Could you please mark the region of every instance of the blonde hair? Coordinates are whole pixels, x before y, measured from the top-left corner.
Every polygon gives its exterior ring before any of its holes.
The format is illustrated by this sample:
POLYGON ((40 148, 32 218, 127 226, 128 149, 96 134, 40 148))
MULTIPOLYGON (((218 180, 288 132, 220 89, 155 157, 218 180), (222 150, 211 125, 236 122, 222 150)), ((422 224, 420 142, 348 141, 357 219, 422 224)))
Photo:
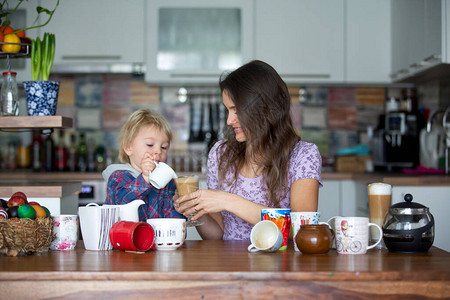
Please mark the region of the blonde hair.
POLYGON ((119 159, 121 163, 130 163, 129 157, 125 152, 124 148, 131 143, 138 133, 141 128, 145 126, 152 125, 158 129, 164 132, 168 137, 170 142, 172 139, 172 132, 169 124, 165 118, 160 114, 154 111, 147 109, 139 109, 132 114, 127 120, 121 129, 119 136, 119 159))

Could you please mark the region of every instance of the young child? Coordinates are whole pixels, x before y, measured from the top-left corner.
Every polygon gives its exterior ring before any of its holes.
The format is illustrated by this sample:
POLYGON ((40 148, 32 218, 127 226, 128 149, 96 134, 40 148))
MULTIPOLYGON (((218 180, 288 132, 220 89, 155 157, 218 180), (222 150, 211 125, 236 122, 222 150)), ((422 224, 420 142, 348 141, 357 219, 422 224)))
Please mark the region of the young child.
POLYGON ((139 220, 145 222, 150 218, 161 218, 165 217, 178 218, 184 218, 184 216, 175 211, 172 198, 175 193, 176 187, 173 180, 168 183, 164 188, 158 189, 152 186, 149 182, 149 175, 156 167, 154 161, 161 162, 165 162, 172 137, 172 133, 169 124, 163 116, 153 111, 145 109, 140 109, 132 114, 121 129, 119 137, 119 159, 122 164, 112 164, 105 169, 102 174, 107 183, 107 195, 105 204, 112 204, 116 205, 125 204, 137 199, 145 200, 145 204, 140 206, 139 211, 139 220))

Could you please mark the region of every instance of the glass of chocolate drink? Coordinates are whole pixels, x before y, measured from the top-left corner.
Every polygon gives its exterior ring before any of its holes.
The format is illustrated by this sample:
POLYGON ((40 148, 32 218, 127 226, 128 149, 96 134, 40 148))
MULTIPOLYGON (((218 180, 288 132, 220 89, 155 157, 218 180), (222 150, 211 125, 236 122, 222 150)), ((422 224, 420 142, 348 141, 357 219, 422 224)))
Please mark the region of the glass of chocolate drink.
MULTIPOLYGON (((179 197, 189 194, 198 190, 199 188, 199 180, 197 175, 192 175, 194 176, 184 176, 174 179, 176 186, 179 197)), ((192 214, 187 217, 186 227, 187 226, 198 226, 203 225, 203 222, 202 222, 198 220, 191 220, 191 217, 196 214, 192 214)))
MULTIPOLYGON (((390 184, 382 183, 372 183, 368 185, 368 194, 369 210, 370 222, 378 225, 382 227, 384 219, 391 205, 392 186, 390 184)), ((379 231, 373 229, 376 228, 371 228, 370 234, 372 243, 374 239, 376 242, 379 237, 379 231)), ((374 248, 381 249, 387 249, 384 244, 383 240, 374 248)))

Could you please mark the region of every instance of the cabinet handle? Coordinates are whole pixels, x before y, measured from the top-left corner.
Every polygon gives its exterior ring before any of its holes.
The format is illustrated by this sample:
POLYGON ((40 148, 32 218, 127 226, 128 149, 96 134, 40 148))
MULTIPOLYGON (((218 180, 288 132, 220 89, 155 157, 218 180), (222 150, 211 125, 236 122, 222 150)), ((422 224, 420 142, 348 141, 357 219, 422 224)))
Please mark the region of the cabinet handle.
POLYGON ((190 73, 171 73, 170 76, 175 78, 180 77, 212 77, 217 78, 221 75, 219 74, 208 74, 190 73))
POLYGON ((329 74, 309 74, 306 73, 302 74, 281 74, 279 75, 283 78, 329 78, 332 76, 329 74))
POLYGON ((432 55, 424 59, 425 62, 429 62, 435 60, 439 60, 441 59, 441 55, 439 54, 436 54, 432 55))
POLYGON ((419 68, 424 66, 425 62, 426 61, 422 61, 422 62, 415 63, 410 65, 410 68, 414 69, 419 68))
POLYGON ((61 57, 64 60, 120 60, 122 56, 118 55, 65 55, 61 57))

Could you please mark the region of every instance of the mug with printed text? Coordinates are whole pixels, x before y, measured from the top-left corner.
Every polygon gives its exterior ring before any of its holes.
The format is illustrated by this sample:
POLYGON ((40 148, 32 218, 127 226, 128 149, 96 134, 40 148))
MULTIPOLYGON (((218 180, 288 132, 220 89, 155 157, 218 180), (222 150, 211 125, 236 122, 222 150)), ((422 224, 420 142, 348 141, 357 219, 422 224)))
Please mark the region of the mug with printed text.
POLYGON ((336 249, 339 254, 365 254, 368 249, 372 249, 380 243, 382 238, 382 230, 376 223, 369 223, 369 218, 363 217, 342 217, 338 216, 328 220, 330 221, 334 218, 336 246, 336 249), (379 232, 379 239, 373 244, 369 245, 369 227, 375 227, 379 232))

